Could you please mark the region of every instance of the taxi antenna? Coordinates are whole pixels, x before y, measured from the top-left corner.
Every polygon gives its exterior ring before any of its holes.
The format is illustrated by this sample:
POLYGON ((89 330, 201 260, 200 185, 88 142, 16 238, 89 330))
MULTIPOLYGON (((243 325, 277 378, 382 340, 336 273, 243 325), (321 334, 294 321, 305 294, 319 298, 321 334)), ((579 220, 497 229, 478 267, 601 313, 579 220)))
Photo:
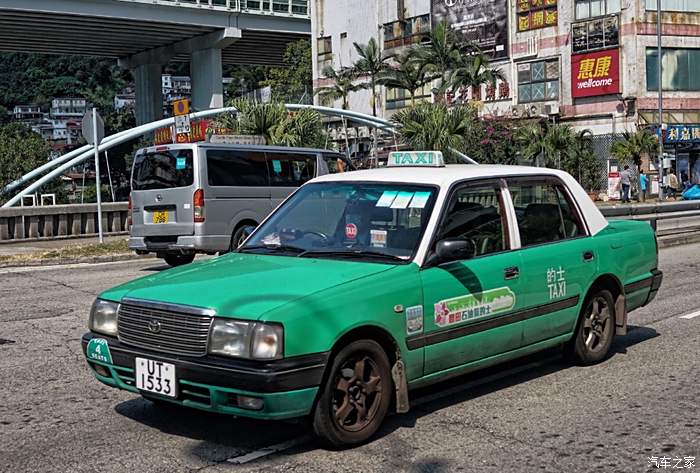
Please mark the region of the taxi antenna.
POLYGON ((480 164, 465 154, 451 147, 450 146, 450 151, 457 155, 465 164, 480 164))

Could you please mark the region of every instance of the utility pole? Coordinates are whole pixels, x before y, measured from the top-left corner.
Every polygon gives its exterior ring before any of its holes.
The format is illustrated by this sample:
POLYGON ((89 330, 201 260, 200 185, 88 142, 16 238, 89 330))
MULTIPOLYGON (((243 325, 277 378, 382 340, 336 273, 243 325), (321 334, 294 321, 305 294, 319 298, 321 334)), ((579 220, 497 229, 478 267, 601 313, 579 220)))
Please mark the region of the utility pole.
POLYGON ((659 189, 658 200, 663 202, 664 196, 663 182, 664 172, 664 157, 663 134, 664 130, 663 123, 663 103, 662 80, 662 34, 661 11, 661 0, 656 0, 657 6, 657 46, 658 94, 658 115, 659 119, 658 142, 659 183, 659 189))
POLYGON ((98 135, 98 124, 96 108, 93 107, 92 113, 93 127, 93 140, 96 175, 96 187, 97 209, 98 230, 99 240, 100 243, 104 243, 103 233, 102 218, 101 191, 100 166, 99 165, 99 143, 101 139, 98 135))

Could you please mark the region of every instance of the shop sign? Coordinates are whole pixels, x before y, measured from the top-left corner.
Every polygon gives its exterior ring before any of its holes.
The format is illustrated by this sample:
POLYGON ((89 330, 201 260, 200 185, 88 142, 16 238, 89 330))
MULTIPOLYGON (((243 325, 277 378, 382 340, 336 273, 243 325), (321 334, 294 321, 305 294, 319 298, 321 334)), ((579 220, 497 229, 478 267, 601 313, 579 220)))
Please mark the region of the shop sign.
POLYGON ((616 49, 607 50, 584 54, 572 55, 571 77, 572 83, 572 96, 576 98, 606 95, 620 93, 619 49, 616 49))
POLYGON ((548 27, 557 25, 558 19, 557 0, 517 0, 516 6, 517 14, 517 30, 520 32, 548 27))

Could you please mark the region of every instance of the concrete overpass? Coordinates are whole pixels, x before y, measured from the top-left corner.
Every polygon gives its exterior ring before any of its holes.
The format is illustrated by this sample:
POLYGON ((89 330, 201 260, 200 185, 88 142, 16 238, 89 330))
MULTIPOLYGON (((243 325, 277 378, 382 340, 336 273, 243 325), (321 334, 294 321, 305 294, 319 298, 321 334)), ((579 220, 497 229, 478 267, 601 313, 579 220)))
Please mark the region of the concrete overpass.
POLYGON ((272 65, 280 64, 287 43, 310 35, 309 0, 0 0, 0 51, 54 54, 68 54, 115 58, 134 73, 137 99, 137 121, 144 124, 162 117, 161 75, 163 66, 169 62, 190 62, 193 89, 192 104, 195 111, 223 106, 222 64, 249 64, 272 65))

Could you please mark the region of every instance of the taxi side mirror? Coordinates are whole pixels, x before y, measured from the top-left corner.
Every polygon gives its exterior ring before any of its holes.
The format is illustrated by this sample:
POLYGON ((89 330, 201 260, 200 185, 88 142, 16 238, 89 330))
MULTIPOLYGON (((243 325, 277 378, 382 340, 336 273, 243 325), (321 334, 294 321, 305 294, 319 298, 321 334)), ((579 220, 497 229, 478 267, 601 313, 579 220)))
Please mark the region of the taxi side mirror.
POLYGON ((469 259, 475 256, 476 249, 473 242, 467 239, 446 239, 438 241, 435 252, 440 262, 445 262, 469 259))

